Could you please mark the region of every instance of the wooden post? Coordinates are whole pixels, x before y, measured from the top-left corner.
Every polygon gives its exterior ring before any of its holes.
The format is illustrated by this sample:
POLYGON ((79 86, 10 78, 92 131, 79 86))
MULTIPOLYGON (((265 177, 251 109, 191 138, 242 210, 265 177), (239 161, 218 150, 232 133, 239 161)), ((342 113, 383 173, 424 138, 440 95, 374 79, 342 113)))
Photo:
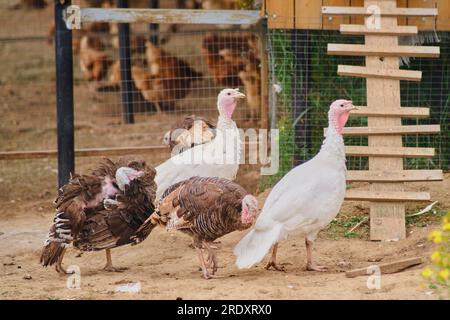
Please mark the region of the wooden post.
POLYGON ((437 16, 437 11, 432 8, 398 8, 396 0, 364 0, 364 7, 323 7, 322 12, 328 15, 353 15, 365 17, 365 25, 340 25, 340 31, 346 34, 365 34, 365 45, 328 44, 328 53, 334 55, 366 56, 365 66, 338 66, 338 74, 342 76, 353 76, 367 78, 367 106, 354 114, 368 117, 368 127, 352 127, 344 129, 343 135, 368 135, 368 146, 353 146, 345 148, 347 155, 369 156, 369 171, 357 172, 349 172, 350 181, 370 181, 370 190, 349 190, 346 194, 346 200, 370 201, 370 239, 375 240, 404 239, 406 235, 405 220, 405 201, 430 201, 430 195, 425 192, 405 192, 403 182, 438 180, 442 179, 442 171, 431 172, 426 170, 403 170, 403 157, 434 157, 434 148, 403 148, 402 134, 419 133, 417 134, 436 133, 440 131, 439 125, 402 125, 401 117, 427 117, 430 111, 425 108, 401 108, 400 80, 421 81, 422 71, 399 70, 399 56, 431 57, 439 57, 439 47, 399 46, 398 35, 417 34, 417 27, 398 27, 399 16, 437 16), (369 6, 379 14, 374 16, 368 11, 369 6))
MULTIPOLYGON (((118 23, 119 47, 120 70, 121 78, 121 91, 122 105, 123 119, 126 124, 134 123, 133 98, 133 93, 134 85, 131 74, 131 57, 130 50, 131 52, 129 34, 130 33, 129 24, 125 23, 118 23)), ((117 6, 120 8, 128 8, 128 0, 118 0, 117 6)))
POLYGON ((74 153, 74 117, 73 94, 73 71, 72 48, 72 33, 70 29, 67 29, 63 16, 63 12, 71 3, 71 1, 55 1, 54 11, 55 27, 55 49, 56 71, 56 87, 57 109, 57 136, 58 158, 58 184, 60 188, 67 183, 70 177, 70 174, 74 172, 75 168, 74 153))
MULTIPOLYGON (((370 240, 402 239, 406 238, 405 217, 405 204, 401 202, 396 203, 376 202, 370 202, 370 240)), ((400 81, 398 80, 367 78, 367 102, 368 108, 377 109, 382 105, 385 110, 394 110, 401 107, 400 94, 400 81)), ((379 157, 369 157, 369 170, 382 170, 387 167, 391 170, 403 170, 403 158, 379 157)), ((366 56, 366 65, 369 68, 384 69, 399 69, 399 58, 395 57, 366 56)), ((402 136, 382 136, 369 136, 368 146, 377 147, 392 147, 399 148, 403 147, 402 136)), ((391 36, 365 35, 365 45, 370 46, 391 47, 398 45, 398 36, 391 36)), ((385 117, 368 117, 368 127, 380 127, 401 126, 401 118, 385 117)), ((404 191, 404 183, 372 183, 370 189, 372 191, 404 191)), ((380 6, 381 10, 389 11, 396 8, 396 0, 379 1, 375 0, 365 0, 365 6, 376 5, 380 6)), ((397 27, 397 17, 381 17, 381 27, 397 27)))

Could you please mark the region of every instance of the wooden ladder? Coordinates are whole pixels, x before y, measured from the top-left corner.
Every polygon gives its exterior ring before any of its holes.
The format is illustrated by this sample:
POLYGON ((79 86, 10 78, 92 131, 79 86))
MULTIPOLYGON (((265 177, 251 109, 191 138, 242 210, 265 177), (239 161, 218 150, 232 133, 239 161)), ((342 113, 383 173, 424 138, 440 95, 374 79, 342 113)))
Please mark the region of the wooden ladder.
POLYGON ((353 116, 368 116, 368 127, 350 127, 343 130, 346 135, 368 135, 368 146, 346 146, 347 155, 369 157, 369 171, 349 171, 347 181, 370 181, 370 189, 366 191, 356 190, 347 190, 346 200, 370 201, 370 239, 375 240, 404 239, 406 235, 405 218, 405 201, 430 201, 430 193, 405 191, 404 182, 443 180, 442 170, 404 170, 403 157, 434 157, 434 148, 408 148, 403 146, 402 134, 423 134, 438 133, 441 128, 437 125, 424 125, 402 126, 401 118, 424 118, 429 116, 429 108, 411 108, 401 107, 400 90, 400 80, 420 81, 422 76, 421 71, 399 70, 399 56, 436 58, 440 55, 439 47, 421 46, 399 46, 398 37, 418 34, 417 26, 398 26, 397 17, 438 16, 437 8, 398 8, 395 0, 364 0, 364 7, 322 7, 322 14, 327 15, 365 16, 365 25, 340 24, 340 33, 351 35, 365 35, 365 45, 341 44, 328 44, 329 55, 366 56, 365 66, 338 66, 338 75, 367 78, 367 105, 356 112, 352 112, 353 116))

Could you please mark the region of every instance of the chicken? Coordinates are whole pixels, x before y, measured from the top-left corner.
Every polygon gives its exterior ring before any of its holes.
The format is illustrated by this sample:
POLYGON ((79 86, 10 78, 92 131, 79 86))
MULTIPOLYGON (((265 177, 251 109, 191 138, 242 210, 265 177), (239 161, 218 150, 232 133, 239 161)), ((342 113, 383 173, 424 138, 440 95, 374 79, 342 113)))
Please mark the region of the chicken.
POLYGON ((161 196, 164 191, 170 186, 178 182, 189 178, 193 176, 220 177, 234 180, 239 167, 242 144, 240 137, 240 133, 235 122, 231 119, 237 104, 237 100, 246 97, 236 89, 224 89, 219 93, 217 104, 219 115, 217 123, 216 136, 211 142, 204 144, 198 145, 170 158, 155 168, 157 173, 155 180, 158 186, 157 193, 157 200, 161 196))
MULTIPOLYGON (((130 53, 132 54, 137 53, 141 54, 145 52, 145 49, 146 39, 144 36, 140 35, 136 35, 130 34, 130 53)), ((110 31, 111 39, 112 48, 119 49, 118 23, 111 23, 109 33, 110 31)))
POLYGON ((148 41, 146 44, 146 60, 149 66, 151 75, 162 81, 165 93, 165 101, 169 102, 173 100, 184 98, 189 92, 192 82, 202 77, 202 74, 196 71, 185 61, 170 55, 169 53, 148 41))
POLYGON ((148 230, 158 223, 166 226, 167 230, 179 230, 193 237, 194 246, 197 250, 204 278, 209 279, 214 277, 218 267, 216 255, 210 243, 222 236, 237 230, 245 230, 251 226, 257 216, 257 200, 239 185, 227 179, 212 177, 193 177, 187 180, 182 181, 170 187, 163 195, 154 213, 142 226, 137 232, 135 237, 137 242, 146 237, 148 230), (208 256, 206 263, 203 254, 203 249, 207 250, 208 256))
MULTIPOLYGON (((100 34, 105 33, 109 31, 109 24, 104 22, 93 22, 89 23, 83 24, 83 29, 72 29, 72 50, 74 54, 78 54, 80 50, 80 45, 82 37, 89 34, 90 40, 90 45, 97 50, 103 50, 104 46, 100 38, 100 34)), ((49 45, 53 45, 55 30, 55 25, 53 21, 49 26, 47 38, 47 42, 49 45)))
POLYGON ((143 160, 133 158, 129 159, 124 158, 114 163, 108 159, 88 175, 74 175, 67 184, 60 189, 59 195, 55 201, 56 209, 56 214, 40 257, 40 261, 43 266, 49 266, 55 264, 56 270, 61 273, 66 273, 62 266, 62 261, 66 249, 71 243, 81 251, 106 250, 107 263, 104 269, 108 271, 120 271, 112 266, 110 249, 130 243, 132 235, 153 212, 156 187, 154 180, 155 170, 147 166, 143 160))
POLYGON ((171 129, 164 136, 163 142, 170 147, 173 156, 197 145, 206 143, 212 141, 215 135, 215 125, 205 118, 192 115, 185 118, 171 129))
POLYGON ((256 36, 249 34, 234 34, 220 35, 212 33, 207 33, 203 39, 201 52, 209 71, 218 85, 231 86, 238 86, 242 84, 238 73, 243 70, 250 64, 259 66, 258 50, 256 48, 256 36))
POLYGON ((247 65, 245 70, 239 72, 239 77, 244 85, 245 90, 247 98, 247 105, 249 106, 250 112, 249 116, 251 120, 255 120, 259 117, 260 113, 261 97, 261 78, 260 69, 256 68, 251 65, 247 65))
POLYGON ((325 268, 314 264, 312 258, 312 245, 319 231, 326 227, 337 215, 343 202, 346 188, 346 161, 342 131, 351 111, 354 107, 351 101, 343 100, 337 100, 331 104, 328 114, 329 124, 321 150, 316 156, 307 162, 294 168, 276 184, 270 193, 256 222, 253 229, 236 245, 234 252, 237 257, 236 264, 239 268, 248 268, 262 260, 272 246, 272 256, 265 269, 272 267, 278 270, 285 270, 276 261, 278 242, 286 238, 288 234, 294 232, 305 236, 307 255, 307 270, 324 271, 325 268))
POLYGON ((82 71, 85 78, 90 81, 93 80, 100 81, 106 75, 108 67, 110 63, 108 56, 103 50, 103 44, 98 37, 82 36, 80 43, 80 67, 82 71))

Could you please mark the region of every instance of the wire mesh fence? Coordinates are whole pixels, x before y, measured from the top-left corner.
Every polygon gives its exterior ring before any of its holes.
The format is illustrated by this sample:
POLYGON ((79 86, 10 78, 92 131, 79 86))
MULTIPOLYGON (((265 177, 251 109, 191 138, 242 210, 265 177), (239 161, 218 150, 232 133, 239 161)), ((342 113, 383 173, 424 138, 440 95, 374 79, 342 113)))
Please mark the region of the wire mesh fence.
MULTIPOLYGON (((75 119, 75 141, 77 149, 150 146, 161 146, 167 131, 186 116, 193 114, 215 121, 218 116, 216 102, 218 92, 225 87, 239 87, 247 96, 246 102, 239 105, 233 117, 240 128, 260 128, 262 119, 261 102, 263 89, 268 89, 270 98, 269 119, 271 127, 280 129, 280 172, 263 183, 262 187, 270 185, 296 164, 309 159, 317 153, 323 140, 323 128, 327 126, 327 113, 330 102, 338 98, 349 98, 357 105, 366 105, 366 87, 364 79, 337 76, 337 64, 364 65, 364 58, 329 56, 326 49, 327 43, 363 43, 363 37, 344 36, 335 31, 275 29, 264 32, 259 28, 246 26, 235 28, 227 26, 161 25, 156 33, 150 31, 149 24, 131 24, 130 42, 133 108, 134 124, 126 124, 121 95, 121 84, 119 48, 117 25, 92 22, 73 32, 75 119), (261 83, 262 55, 268 53, 268 83, 261 83), (267 40, 267 52, 262 50, 261 40, 267 40)), ((0 12, 0 21, 4 26, 0 31, 0 58, 4 67, 0 76, 0 87, 2 99, 0 133, 0 151, 15 151, 56 149, 56 126, 54 48, 51 43, 53 14, 51 6, 37 12, 32 10, 11 10, 4 6, 0 12), (16 23, 27 20, 28 27, 16 23)), ((423 71, 423 80, 417 83, 401 82, 402 106, 429 107, 431 111, 429 119, 404 119, 403 124, 440 124, 442 133, 436 135, 409 135, 404 138, 404 146, 436 148, 436 156, 431 159, 405 159, 405 169, 440 168, 448 170, 450 163, 449 107, 450 37, 448 32, 438 32, 437 36, 441 50, 440 59, 412 59, 401 68, 423 71)), ((34 190, 52 190, 56 184, 56 161, 52 159, 2 161, 0 171, 0 193, 4 200, 22 198, 24 190, 29 197, 38 192, 29 189, 30 175, 35 181, 34 190)), ((259 171, 251 166, 241 166, 238 180, 253 192, 260 179, 259 171)), ((367 170, 367 157, 348 157, 348 168, 354 170, 367 170)), ((157 165, 169 156, 168 152, 157 152, 145 157, 151 165, 157 165)), ((99 158, 79 158, 77 162, 77 170, 89 169, 99 158)), ((346 145, 367 145, 367 137, 345 137, 346 145)), ((348 126, 367 126, 367 119, 352 117, 348 126)))

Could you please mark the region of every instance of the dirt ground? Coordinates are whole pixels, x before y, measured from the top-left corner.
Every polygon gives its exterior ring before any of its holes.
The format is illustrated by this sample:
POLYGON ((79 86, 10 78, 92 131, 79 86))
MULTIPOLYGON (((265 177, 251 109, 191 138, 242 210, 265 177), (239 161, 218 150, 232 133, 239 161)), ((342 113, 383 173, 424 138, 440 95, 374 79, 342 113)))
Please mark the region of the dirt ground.
MULTIPOLYGON (((330 267, 328 273, 306 272, 304 240, 294 235, 280 245, 279 260, 288 270, 284 273, 264 270, 262 263, 248 270, 236 270, 232 248, 246 232, 236 232, 222 238, 218 255, 220 266, 219 272, 224 278, 206 281, 202 279, 195 252, 189 247, 190 239, 179 233, 169 233, 157 228, 144 243, 133 247, 127 246, 113 250, 113 260, 116 266, 129 268, 124 273, 111 273, 100 270, 105 262, 104 252, 78 254, 73 248, 66 255, 65 266, 78 265, 81 271, 81 289, 66 288, 67 277, 58 275, 53 268, 45 269, 38 264, 39 253, 54 215, 52 204, 55 195, 57 170, 56 159, 0 161, 0 299, 175 299, 179 297, 186 299, 437 299, 438 295, 425 284, 419 274, 423 264, 397 274, 382 276, 381 290, 369 290, 366 285, 367 277, 345 278, 344 270, 372 265, 374 260, 383 263, 407 257, 427 257, 433 248, 426 240, 427 234, 437 226, 443 213, 450 209, 450 174, 446 174, 445 182, 415 183, 408 185, 409 190, 430 192, 433 200, 439 201, 435 210, 418 218, 407 219, 408 239, 398 242, 368 242, 368 225, 364 224, 349 236, 346 232, 368 214, 367 204, 356 202, 345 202, 336 220, 320 234, 314 250, 315 260, 330 267), (135 294, 114 292, 119 286, 140 281, 141 291, 135 294)), ((0 38, 22 36, 31 38, 28 42, 8 41, 0 43, 0 59, 2 66, 0 77, 0 151, 56 149, 56 127, 53 48, 45 43, 45 37, 52 14, 51 6, 42 11, 26 10, 9 10, 6 5, 0 5, 0 38)), ((201 80, 173 114, 157 115, 145 112, 137 114, 135 125, 121 125, 119 94, 115 93, 100 95, 94 92, 91 85, 81 79, 77 60, 75 56, 75 115, 77 148, 138 146, 159 144, 165 130, 169 129, 177 118, 192 112, 211 117, 215 114, 214 96, 218 88, 208 79, 201 80)), ((166 46, 175 52, 182 47, 186 59, 200 71, 204 72, 198 50, 188 46, 201 40, 198 34, 174 36, 166 46)), ((241 167, 237 180, 251 192, 257 193, 258 174, 257 168, 241 167)), ((84 171, 96 162, 95 158, 77 159, 77 171, 84 171)), ((164 160, 164 155, 145 157, 152 166, 164 160)), ((408 214, 418 212, 427 203, 408 205, 408 214)), ((267 195, 267 191, 259 195, 261 206, 267 195)), ((238 109, 238 116, 242 121, 242 115, 238 109)))
MULTIPOLYGON (((329 267, 329 271, 322 273, 305 271, 305 255, 304 240, 294 235, 280 245, 279 260, 288 272, 265 271, 263 262, 248 270, 236 270, 232 248, 246 232, 235 232, 220 239, 218 256, 220 267, 218 273, 225 277, 218 279, 204 280, 201 276, 195 251, 189 247, 191 240, 180 232, 169 233, 161 228, 154 230, 146 241, 136 246, 126 246, 112 250, 115 266, 129 268, 122 273, 112 273, 101 270, 105 262, 104 252, 83 253, 80 257, 76 249, 70 249, 65 258, 65 266, 77 265, 81 272, 80 289, 67 289, 68 276, 58 275, 53 268, 45 269, 38 264, 40 250, 52 219, 51 198, 43 200, 11 203, 1 202, 0 251, 0 298, 5 299, 175 299, 180 297, 184 299, 421 299, 438 299, 439 295, 429 288, 419 274, 424 265, 414 267, 399 273, 382 276, 380 290, 366 288, 367 277, 346 278, 344 270, 388 262, 408 257, 428 257, 434 246, 425 239, 429 232, 437 227, 438 218, 427 220, 436 213, 427 213, 421 224, 409 224, 407 240, 396 242, 369 242, 364 235, 350 239, 343 237, 343 232, 331 227, 320 234, 314 249, 314 259, 329 267), (142 289, 137 293, 115 292, 118 287, 139 282, 142 289)), ((449 205, 450 175, 446 174, 446 181, 412 186, 411 190, 429 190, 434 200, 438 200, 448 211, 449 205)), ((345 203, 337 220, 353 211, 352 216, 359 216, 358 210, 366 210, 361 203, 345 203)), ((267 191, 259 196, 261 205, 265 199, 267 191)))

